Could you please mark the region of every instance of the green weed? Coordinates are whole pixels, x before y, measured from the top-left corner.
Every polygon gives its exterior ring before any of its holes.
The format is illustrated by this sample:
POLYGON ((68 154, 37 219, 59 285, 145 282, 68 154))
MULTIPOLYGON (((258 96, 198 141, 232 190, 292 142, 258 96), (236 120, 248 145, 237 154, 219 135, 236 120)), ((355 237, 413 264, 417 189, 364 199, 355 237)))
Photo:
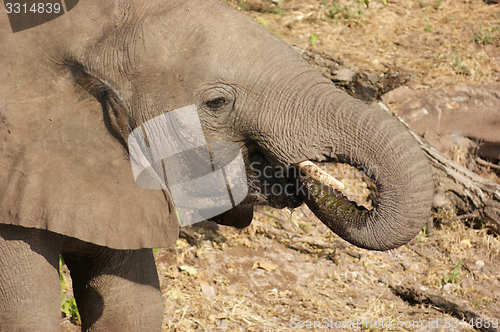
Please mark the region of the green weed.
POLYGON ((67 281, 66 277, 62 274, 61 270, 64 263, 62 258, 60 255, 59 260, 60 281, 61 289, 61 294, 62 302, 61 309, 64 314, 68 317, 81 323, 81 319, 74 296, 68 298, 63 292, 68 288, 67 281))
POLYGON ((272 3, 277 7, 273 8, 275 14, 282 14, 283 12, 283 11, 280 4, 276 1, 272 1, 272 3))
MULTIPOLYGON (((266 13, 282 14, 283 10, 279 1, 268 0, 264 0, 263 2, 262 0, 262 9, 257 11, 260 11, 266 13)), ((251 8, 246 2, 246 0, 221 0, 224 2, 244 11, 248 10, 251 8)))
POLYGON ((485 30, 484 26, 480 26, 482 32, 473 36, 473 41, 479 44, 486 45, 493 43, 493 41, 499 39, 496 35, 497 31, 500 31, 500 27, 495 28, 491 26, 488 26, 485 30))
POLYGON ((350 4, 348 5, 341 5, 338 0, 333 0, 331 1, 322 1, 322 4, 327 10, 326 16, 331 19, 335 22, 341 20, 347 23, 356 22, 363 22, 364 8, 369 8, 369 0, 360 0, 352 1, 355 5, 350 4))
POLYGON ((459 263, 457 263, 454 269, 449 273, 445 274, 443 278, 439 279, 438 283, 441 285, 443 285, 449 283, 455 283, 459 281, 458 276, 458 274, 462 266, 462 262, 460 259, 459 263))
POLYGON ((313 32, 313 33, 310 34, 310 38, 309 42, 311 46, 314 46, 318 38, 317 34, 313 32))
POLYGON ((258 22, 265 27, 268 28, 269 26, 267 22, 264 18, 259 16, 257 19, 258 22))
POLYGON ((427 226, 424 226, 420 233, 417 235, 416 239, 418 243, 420 243, 424 242, 424 239, 427 238, 427 226))
POLYGON ((459 58, 457 57, 451 65, 451 66, 455 71, 457 74, 466 75, 470 75, 470 71, 466 65, 464 64, 463 63, 464 59, 463 58, 459 58))

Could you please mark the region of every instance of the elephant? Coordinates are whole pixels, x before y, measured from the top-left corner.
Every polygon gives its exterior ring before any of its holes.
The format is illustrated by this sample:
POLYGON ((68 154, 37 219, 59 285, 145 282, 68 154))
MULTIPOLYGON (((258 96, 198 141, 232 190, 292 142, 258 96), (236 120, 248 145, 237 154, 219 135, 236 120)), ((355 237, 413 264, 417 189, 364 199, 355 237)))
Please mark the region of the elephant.
MULTIPOLYGON (((349 96, 307 64, 297 51, 245 15, 216 0, 111 0, 107 1, 82 1, 64 15, 36 27, 13 33, 5 15, 0 16, 0 228, 0 331, 56 331, 60 320, 60 292, 58 260, 62 256, 71 273, 75 298, 80 312, 83 331, 160 331, 163 317, 162 297, 151 248, 167 247, 177 240, 179 233, 179 219, 169 185, 159 189, 145 188, 135 181, 131 163, 130 138, 134 130, 143 130, 148 121, 188 106, 195 110, 207 144, 226 142, 242 157, 246 174, 244 199, 223 212, 209 217, 218 223, 242 228, 251 223, 254 205, 266 205, 276 208, 295 208, 304 203, 333 231, 350 243, 365 249, 388 250, 405 244, 419 232, 429 216, 433 192, 431 171, 425 155, 407 129, 390 115, 349 96), (369 210, 348 200, 340 191, 303 172, 295 172, 304 161, 346 163, 367 171, 378 190, 377 204, 369 210), (280 192, 264 189, 282 185, 290 190, 280 192)), ((168 161, 162 161, 163 169, 169 170, 168 161)))

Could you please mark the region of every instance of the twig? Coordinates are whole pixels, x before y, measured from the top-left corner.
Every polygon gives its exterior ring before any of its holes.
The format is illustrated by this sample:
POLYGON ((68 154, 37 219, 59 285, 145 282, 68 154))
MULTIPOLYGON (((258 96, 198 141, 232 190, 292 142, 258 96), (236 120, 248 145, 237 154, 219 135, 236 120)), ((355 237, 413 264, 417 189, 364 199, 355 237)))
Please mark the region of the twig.
MULTIPOLYGON (((411 301, 423 304, 428 304, 434 306, 459 319, 463 319, 467 322, 471 321, 475 322, 480 320, 485 321, 481 316, 463 306, 447 300, 440 296, 431 294, 425 294, 422 292, 413 288, 394 285, 389 285, 389 288, 398 296, 408 301, 411 301)), ((474 326, 475 329, 486 332, 494 332, 498 330, 491 326, 487 328, 482 325, 482 327, 474 326)))
POLYGON ((259 213, 273 218, 282 222, 286 223, 289 221, 284 218, 280 216, 275 215, 265 211, 256 211, 259 213))
POLYGON ((410 249, 418 255, 425 259, 430 263, 432 263, 432 262, 431 258, 425 255, 419 250, 413 247, 409 246, 407 247, 410 249))
POLYGON ((500 170, 500 165, 497 165, 486 161, 478 157, 476 157, 475 161, 479 164, 485 166, 495 169, 500 170))
POLYGON ((312 246, 323 248, 332 249, 338 248, 339 246, 336 241, 328 242, 323 241, 320 239, 312 237, 306 236, 302 236, 300 237, 293 237, 290 241, 290 242, 295 244, 300 243, 304 243, 308 244, 312 246))
POLYGON ((265 233, 274 235, 277 239, 283 238, 287 239, 291 237, 289 233, 289 232, 275 228, 264 223, 256 219, 253 219, 252 224, 264 230, 265 233))
POLYGON ((293 249, 298 251, 302 253, 313 255, 317 253, 312 249, 311 249, 306 246, 302 245, 302 246, 298 243, 292 243, 285 246, 288 248, 293 249))
POLYGON ((290 221, 280 216, 275 215, 265 211, 257 211, 257 212, 269 217, 274 218, 277 222, 278 225, 284 230, 291 233, 295 232, 296 230, 289 226, 289 224, 292 224, 293 227, 293 223, 290 223, 290 221))
MULTIPOLYGON (((418 135, 410 130, 412 135, 420 145, 422 149, 426 154, 433 169, 433 173, 435 186, 438 193, 442 193, 450 202, 453 207, 465 213, 459 218, 467 218, 466 215, 471 214, 480 214, 475 218, 479 218, 492 230, 500 235, 500 185, 497 184, 474 173, 444 156, 433 147, 426 142, 418 135)), ((406 125, 396 114, 395 116, 406 126, 406 125)))
POLYGON ((480 216, 479 212, 475 211, 474 213, 465 214, 457 216, 454 217, 449 220, 444 220, 440 222, 443 224, 448 224, 458 220, 471 219, 475 218, 479 218, 480 216))
POLYGON ((187 229, 181 228, 179 231, 179 236, 180 238, 184 238, 190 245, 196 245, 199 240, 200 237, 198 233, 186 230, 187 229))

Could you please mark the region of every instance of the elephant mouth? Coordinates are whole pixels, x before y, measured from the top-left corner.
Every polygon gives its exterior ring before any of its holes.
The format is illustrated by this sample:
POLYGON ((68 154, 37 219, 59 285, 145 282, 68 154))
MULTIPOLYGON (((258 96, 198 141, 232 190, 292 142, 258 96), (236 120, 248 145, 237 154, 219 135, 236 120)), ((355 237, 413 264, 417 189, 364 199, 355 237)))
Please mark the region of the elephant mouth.
POLYGON ((258 155, 250 159, 250 164, 251 174, 248 178, 248 182, 249 194, 243 204, 260 205, 267 205, 277 209, 288 208, 295 208, 309 201, 317 202, 318 204, 322 204, 326 197, 341 195, 340 190, 344 188, 343 183, 339 181, 312 162, 308 160, 289 166, 275 166, 265 161, 262 156, 258 155))
MULTIPOLYGON (((333 231, 337 233, 337 221, 350 214, 370 212, 371 208, 366 208, 348 199, 341 191, 344 187, 343 183, 338 180, 311 161, 307 160, 290 166, 277 166, 270 163, 260 154, 254 154, 249 160, 249 166, 247 170, 248 195, 237 207, 212 219, 219 224, 242 228, 248 226, 252 219, 254 205, 265 205, 279 209, 286 208, 293 209, 305 203, 312 212, 326 225, 333 231)), ((377 205, 376 199, 373 203, 377 205)))

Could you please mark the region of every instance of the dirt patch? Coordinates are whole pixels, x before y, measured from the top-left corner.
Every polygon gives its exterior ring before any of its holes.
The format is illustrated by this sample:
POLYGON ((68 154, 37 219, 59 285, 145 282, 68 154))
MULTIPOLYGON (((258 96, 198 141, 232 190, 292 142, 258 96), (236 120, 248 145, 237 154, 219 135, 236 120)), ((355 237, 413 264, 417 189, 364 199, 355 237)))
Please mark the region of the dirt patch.
POLYGON ((438 150, 449 158, 461 165, 500 185, 500 84, 484 84, 478 85, 458 84, 436 89, 417 98, 405 98, 409 96, 416 97, 418 92, 405 86, 392 91, 383 96, 383 100, 395 106, 391 108, 417 133, 438 150))
MULTIPOLYGON (((404 285, 446 298, 486 317, 500 317, 500 311, 497 304, 500 299, 500 281, 498 277, 500 270, 500 242, 483 230, 475 230, 458 223, 440 227, 429 234, 422 233, 407 246, 387 252, 376 252, 359 249, 338 239, 304 207, 292 212, 263 210, 257 213, 253 224, 242 232, 222 227, 215 233, 194 227, 188 231, 199 237, 198 245, 189 245, 186 240, 180 239, 173 248, 166 250, 177 257, 176 263, 159 263, 158 267, 166 305, 165 331, 212 331, 226 329, 230 331, 279 331, 296 330, 296 325, 318 322, 336 331, 334 323, 363 317, 375 324, 382 322, 413 324, 416 330, 419 321, 425 324, 438 318, 451 321, 453 317, 434 308, 405 301, 391 291, 388 285, 404 285), (182 270, 184 265, 196 267, 196 276, 182 270), (284 229, 277 218, 286 220, 290 231, 284 229), (268 232, 269 227, 280 232, 268 232)), ((375 331, 404 330, 400 329, 379 328, 375 331)), ((363 330, 361 326, 349 330, 363 330)), ((318 328, 309 330, 325 330, 318 328)))
POLYGON ((393 108, 414 131, 421 135, 431 144, 445 152, 448 147, 440 147, 436 136, 448 135, 463 136, 479 141, 494 143, 500 143, 500 85, 477 85, 473 86, 462 84, 458 85, 451 85, 434 91, 397 107, 393 108))
POLYGON ((359 1, 337 0, 332 1, 300 0, 295 1, 227 0, 230 4, 244 11, 266 26, 276 35, 285 41, 302 49, 323 51, 330 54, 355 68, 383 72, 389 69, 399 69, 414 76, 409 86, 418 89, 425 89, 459 83, 482 83, 500 80, 500 11, 498 3, 489 5, 480 0, 453 1, 449 0, 410 0, 386 1, 387 6, 381 1, 359 1), (312 33, 317 36, 314 43, 311 37, 312 33))

